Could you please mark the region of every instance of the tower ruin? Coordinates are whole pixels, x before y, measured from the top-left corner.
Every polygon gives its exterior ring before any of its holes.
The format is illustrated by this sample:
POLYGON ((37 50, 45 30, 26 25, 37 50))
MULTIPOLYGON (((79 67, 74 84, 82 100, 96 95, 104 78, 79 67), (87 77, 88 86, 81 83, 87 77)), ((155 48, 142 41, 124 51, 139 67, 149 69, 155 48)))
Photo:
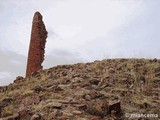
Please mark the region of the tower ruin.
POLYGON ((38 12, 37 11, 34 15, 32 25, 31 36, 29 49, 28 56, 27 66, 26 73, 26 77, 31 75, 31 74, 40 70, 43 68, 42 63, 44 59, 45 47, 46 40, 48 32, 47 32, 44 24, 42 19, 43 19, 42 15, 38 12))

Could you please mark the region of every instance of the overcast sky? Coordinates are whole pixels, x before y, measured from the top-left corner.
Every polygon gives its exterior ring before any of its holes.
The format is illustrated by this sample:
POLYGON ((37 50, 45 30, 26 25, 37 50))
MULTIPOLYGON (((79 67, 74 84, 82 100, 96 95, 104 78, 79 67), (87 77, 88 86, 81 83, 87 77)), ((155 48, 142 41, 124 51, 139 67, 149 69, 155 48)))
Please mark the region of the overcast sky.
POLYGON ((0 3, 0 86, 9 84, 15 80, 16 76, 25 76, 26 65, 29 45, 32 22, 33 16, 36 11, 38 11, 43 15, 43 19, 47 29, 48 35, 45 52, 45 60, 43 64, 44 68, 49 68, 59 64, 71 64, 79 62, 86 62, 110 58, 123 58, 121 57, 130 58, 160 58, 160 32, 160 0, 44 0, 1 0, 0 3))

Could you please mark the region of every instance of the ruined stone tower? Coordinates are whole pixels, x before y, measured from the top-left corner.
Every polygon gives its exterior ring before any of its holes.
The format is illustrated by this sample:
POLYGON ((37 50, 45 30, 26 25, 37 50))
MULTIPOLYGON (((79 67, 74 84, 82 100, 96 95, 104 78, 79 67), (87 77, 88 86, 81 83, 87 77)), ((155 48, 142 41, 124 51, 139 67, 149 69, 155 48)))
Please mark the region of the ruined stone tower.
POLYGON ((26 72, 26 76, 30 76, 33 73, 38 71, 43 68, 42 63, 44 59, 45 47, 46 40, 47 36, 47 32, 44 24, 42 20, 43 19, 42 15, 38 12, 37 11, 34 15, 33 19, 32 26, 31 36, 29 49, 28 56, 27 68, 26 72))

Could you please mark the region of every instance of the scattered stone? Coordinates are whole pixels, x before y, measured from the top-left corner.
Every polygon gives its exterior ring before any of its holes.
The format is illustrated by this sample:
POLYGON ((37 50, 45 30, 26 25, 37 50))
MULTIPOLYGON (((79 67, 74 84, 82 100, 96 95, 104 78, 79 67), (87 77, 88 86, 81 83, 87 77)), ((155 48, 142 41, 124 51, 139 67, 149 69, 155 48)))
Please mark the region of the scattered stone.
POLYGON ((30 120, 43 120, 45 119, 41 116, 44 116, 40 113, 35 113, 31 118, 30 120))
POLYGON ((7 106, 13 102, 13 99, 11 98, 6 98, 1 101, 3 102, 0 102, 0 106, 5 106, 3 107, 7 106))
POLYGON ((157 62, 157 59, 155 58, 154 57, 153 62, 157 62))
POLYGON ((3 118, 0 117, 0 120, 21 120, 19 115, 18 114, 14 114, 14 115, 3 118))
POLYGON ((160 72, 159 72, 155 74, 155 77, 160 77, 160 72))
POLYGON ((91 81, 90 79, 90 84, 94 85, 98 85, 100 81, 96 79, 92 79, 91 81))
MULTIPOLYGON (((60 85, 54 87, 54 92, 61 92, 65 90, 63 89, 62 86, 58 86, 60 85)), ((63 87, 64 87, 65 86, 63 86, 63 87)))
POLYGON ((68 118, 66 117, 60 117, 59 120, 68 120, 68 118))
POLYGON ((8 87, 6 86, 0 86, 0 93, 3 92, 5 93, 6 92, 8 87))
POLYGON ((98 116, 94 117, 92 117, 91 120, 102 120, 102 118, 98 116))
POLYGON ((109 103, 108 108, 109 106, 109 112, 108 110, 109 114, 111 114, 111 111, 115 111, 115 114, 119 114, 121 111, 121 106, 120 101, 113 101, 109 103))
POLYGON ((35 72, 33 72, 32 71, 31 76, 38 79, 41 79, 41 73, 40 75, 39 71, 35 72))
POLYGON ((18 83, 23 80, 24 80, 24 77, 20 76, 16 77, 16 80, 14 80, 14 83, 18 83))
POLYGON ((76 105, 76 108, 77 106, 79 110, 86 110, 87 109, 87 105, 85 104, 79 104, 81 105, 76 105))
POLYGON ((53 102, 46 105, 49 107, 55 109, 62 109, 62 103, 57 102, 53 102))
POLYGON ((159 66, 155 68, 154 71, 155 73, 159 73, 160 71, 160 66, 159 66))
POLYGON ((115 73, 115 70, 112 68, 111 68, 107 71, 111 74, 115 73))
POLYGON ((33 89, 35 93, 38 93, 42 91, 44 89, 40 86, 35 86, 35 88, 33 89))
POLYGON ((18 112, 20 118, 25 120, 26 118, 26 120, 31 118, 31 114, 30 116, 31 111, 28 109, 22 106, 22 108, 21 106, 18 112))
POLYGON ((77 96, 83 96, 84 94, 88 94, 90 91, 86 89, 82 88, 78 86, 74 89, 74 94, 77 96))
POLYGON ((81 115, 83 113, 80 111, 76 111, 78 110, 71 112, 75 115, 81 115))
POLYGON ((90 95, 85 95, 85 99, 89 101, 92 99, 90 95))
POLYGON ((58 100, 59 103, 66 104, 70 104, 70 100, 58 100))
POLYGON ((154 78, 152 81, 152 85, 155 87, 159 87, 160 85, 160 78, 154 78))
POLYGON ((99 61, 95 62, 101 67, 94 68, 95 63, 70 65, 71 66, 66 65, 62 66, 54 67, 48 70, 44 70, 37 72, 33 73, 33 76, 27 77, 22 81, 18 81, 5 87, 7 90, 5 92, 3 87, 0 87, 0 119, 5 120, 4 116, 9 119, 6 120, 11 120, 15 119, 20 120, 83 120, 118 120, 123 119, 123 115, 126 113, 133 113, 137 111, 141 113, 154 113, 156 114, 160 112, 160 99, 159 95, 160 91, 159 84, 160 86, 159 65, 160 61, 156 62, 151 61, 147 60, 136 60, 132 59, 130 60, 126 59, 122 64, 119 59, 115 59, 114 62, 112 60, 108 61, 109 60, 102 61, 103 63, 99 61), (114 69, 114 74, 108 72, 110 68, 114 69), (18 110, 19 105, 25 104, 22 109, 18 110), (73 77, 74 74, 80 77, 73 77), (116 68, 121 67, 121 70, 116 68))
POLYGON ((105 79, 101 78, 99 84, 98 82, 98 86, 102 86, 104 84, 104 80, 105 79))
POLYGON ((72 117, 75 116, 71 113, 69 112, 65 112, 64 110, 63 115, 64 116, 68 117, 72 117))
POLYGON ((99 101, 94 101, 86 102, 87 110, 86 110, 89 114, 98 116, 103 117, 107 115, 108 111, 108 102, 101 100, 97 100, 99 101))
POLYGON ((92 99, 98 98, 102 96, 102 94, 101 94, 97 91, 95 90, 91 90, 89 94, 91 96, 91 100, 92 99))

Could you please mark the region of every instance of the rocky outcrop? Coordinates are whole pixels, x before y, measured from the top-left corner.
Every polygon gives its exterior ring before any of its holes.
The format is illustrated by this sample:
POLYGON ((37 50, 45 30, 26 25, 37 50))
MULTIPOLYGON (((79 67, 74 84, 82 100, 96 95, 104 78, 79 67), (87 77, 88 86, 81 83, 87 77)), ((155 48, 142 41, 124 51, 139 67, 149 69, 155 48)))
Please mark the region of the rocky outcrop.
POLYGON ((35 72, 36 72, 42 69, 44 67, 41 65, 44 59, 45 47, 46 40, 47 36, 47 32, 44 24, 42 20, 43 17, 42 16, 39 12, 36 12, 33 18, 32 29, 31 34, 30 47, 29 45, 28 60, 26 74, 26 76, 28 76, 35 72))
MULTIPOLYGON (((72 65, 60 65, 49 69, 43 70, 36 72, 29 77, 25 78, 21 77, 22 76, 17 77, 14 83, 4 87, 0 88, 0 120, 68 120, 130 120, 129 115, 132 113, 144 113, 148 114, 152 113, 156 115, 152 120, 157 120, 156 114, 160 113, 160 76, 155 75, 160 72, 160 60, 154 61, 156 60, 136 59, 115 59, 111 60, 96 61, 91 63, 80 63, 72 65)), ((132 118, 135 120, 138 120, 142 118, 132 118)))

